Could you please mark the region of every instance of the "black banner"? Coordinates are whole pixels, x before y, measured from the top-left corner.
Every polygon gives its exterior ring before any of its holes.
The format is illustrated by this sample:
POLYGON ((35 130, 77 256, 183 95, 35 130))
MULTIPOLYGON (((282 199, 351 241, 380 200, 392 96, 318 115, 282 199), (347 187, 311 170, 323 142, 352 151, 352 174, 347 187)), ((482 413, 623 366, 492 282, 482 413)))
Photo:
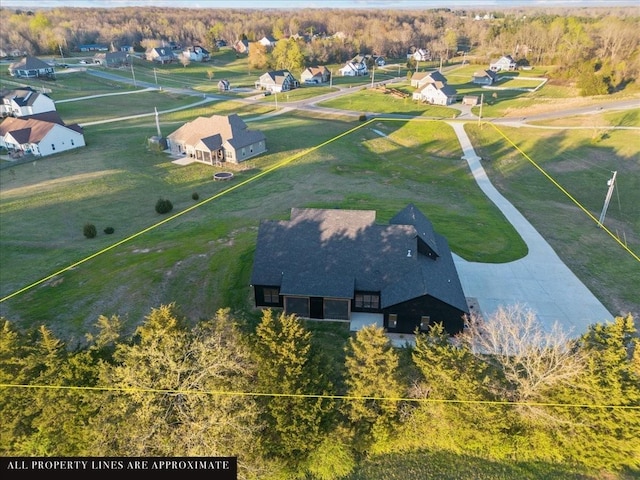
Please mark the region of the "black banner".
POLYGON ((0 477, 5 479, 27 477, 31 478, 34 473, 112 473, 145 473, 178 472, 187 474, 191 477, 201 474, 212 480, 237 480, 237 457, 92 457, 0 457, 0 477))

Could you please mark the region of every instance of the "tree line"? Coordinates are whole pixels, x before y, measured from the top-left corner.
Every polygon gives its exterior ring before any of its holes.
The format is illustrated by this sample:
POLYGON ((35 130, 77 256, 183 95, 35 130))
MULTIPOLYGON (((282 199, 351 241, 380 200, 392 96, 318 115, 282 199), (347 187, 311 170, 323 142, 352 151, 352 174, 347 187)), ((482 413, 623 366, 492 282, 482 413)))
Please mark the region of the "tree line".
POLYGON ((276 478, 340 479, 350 474, 361 459, 378 454, 442 449, 489 459, 565 463, 611 472, 640 472, 640 347, 631 315, 591 326, 584 335, 572 339, 559 329, 543 330, 534 313, 520 307, 501 308, 486 322, 471 318, 465 331, 452 339, 438 323, 416 336, 414 345, 393 346, 382 328, 371 325, 348 337, 340 354, 333 356, 317 338, 311 325, 292 315, 265 309, 255 325, 221 308, 213 318, 192 326, 173 303, 154 308, 132 336, 123 336, 120 318, 100 316, 85 348, 70 349, 45 326, 21 332, 3 318, 0 331, 0 456, 237 456, 241 479, 276 478))
POLYGON ((583 78, 583 84, 591 78, 603 78, 599 85, 587 86, 598 93, 624 88, 627 83, 640 80, 640 58, 637 8, 545 9, 524 8, 490 12, 475 10, 427 9, 420 10, 304 9, 282 10, 256 9, 127 8, 91 9, 91 16, 83 9, 71 8, 41 9, 30 11, 0 8, 0 19, 5 28, 0 29, 0 44, 36 55, 57 54, 74 51, 82 44, 101 43, 115 47, 129 45, 140 48, 158 41, 174 41, 185 46, 201 45, 215 51, 217 40, 224 39, 230 46, 241 38, 253 43, 265 36, 272 36, 276 39, 296 39, 306 65, 341 63, 360 53, 374 54, 396 59, 404 59, 410 46, 429 49, 434 57, 447 60, 462 52, 472 52, 469 59, 483 65, 502 55, 510 54, 523 63, 559 66, 556 77, 567 79, 583 78))

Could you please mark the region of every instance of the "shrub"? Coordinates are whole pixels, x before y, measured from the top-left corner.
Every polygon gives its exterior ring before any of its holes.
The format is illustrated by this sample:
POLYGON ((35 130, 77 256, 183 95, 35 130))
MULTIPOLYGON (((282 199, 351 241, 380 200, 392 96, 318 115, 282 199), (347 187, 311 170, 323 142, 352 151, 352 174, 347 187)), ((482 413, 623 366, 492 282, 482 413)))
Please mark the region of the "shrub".
POLYGON ((83 233, 86 238, 92 238, 96 237, 97 233, 97 230, 95 225, 90 223, 88 223, 84 225, 83 229, 83 233))
POLYGON ((173 206, 170 200, 161 198, 156 202, 155 208, 156 212, 160 214, 164 214, 170 212, 173 208, 173 206))
POLYGON ((198 200, 199 198, 199 194, 196 192, 195 191, 192 195, 192 199, 194 200, 198 200))
POLYGON ((104 229, 104 233, 107 234, 113 234, 114 232, 114 228, 112 227, 107 227, 104 229))

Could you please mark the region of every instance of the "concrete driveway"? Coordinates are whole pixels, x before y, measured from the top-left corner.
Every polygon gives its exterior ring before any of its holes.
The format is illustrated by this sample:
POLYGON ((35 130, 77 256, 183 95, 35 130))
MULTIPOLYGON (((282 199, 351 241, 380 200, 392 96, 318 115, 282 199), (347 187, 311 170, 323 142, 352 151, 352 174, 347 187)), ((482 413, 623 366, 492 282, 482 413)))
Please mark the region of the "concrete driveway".
POLYGON ((517 304, 533 311, 547 330, 557 321, 565 332, 573 336, 578 336, 586 332, 589 325, 610 321, 614 318, 601 303, 559 258, 553 249, 517 209, 497 191, 488 178, 464 128, 464 122, 448 122, 457 134, 466 160, 478 185, 487 196, 500 210, 526 243, 530 252, 523 258, 509 263, 493 264, 469 262, 454 254, 454 261, 466 296, 471 298, 484 318, 489 318, 498 308, 517 304))

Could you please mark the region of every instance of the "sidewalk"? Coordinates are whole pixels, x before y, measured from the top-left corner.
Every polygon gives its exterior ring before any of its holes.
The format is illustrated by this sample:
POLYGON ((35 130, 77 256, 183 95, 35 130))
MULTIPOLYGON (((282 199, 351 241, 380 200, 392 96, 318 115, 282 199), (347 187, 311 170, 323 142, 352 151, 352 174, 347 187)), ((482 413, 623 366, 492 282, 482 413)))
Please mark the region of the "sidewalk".
POLYGON ((473 148, 464 128, 464 122, 446 122, 455 130, 464 153, 464 157, 479 187, 501 211, 518 232, 527 245, 530 252, 523 258, 512 262, 500 264, 485 264, 466 261, 454 254, 454 261, 466 296, 475 298, 484 317, 489 318, 498 308, 518 304, 535 312, 544 327, 550 329, 554 322, 558 322, 565 332, 573 336, 578 336, 586 332, 589 325, 609 321, 614 318, 600 302, 562 261, 546 241, 525 218, 490 182, 473 148))

